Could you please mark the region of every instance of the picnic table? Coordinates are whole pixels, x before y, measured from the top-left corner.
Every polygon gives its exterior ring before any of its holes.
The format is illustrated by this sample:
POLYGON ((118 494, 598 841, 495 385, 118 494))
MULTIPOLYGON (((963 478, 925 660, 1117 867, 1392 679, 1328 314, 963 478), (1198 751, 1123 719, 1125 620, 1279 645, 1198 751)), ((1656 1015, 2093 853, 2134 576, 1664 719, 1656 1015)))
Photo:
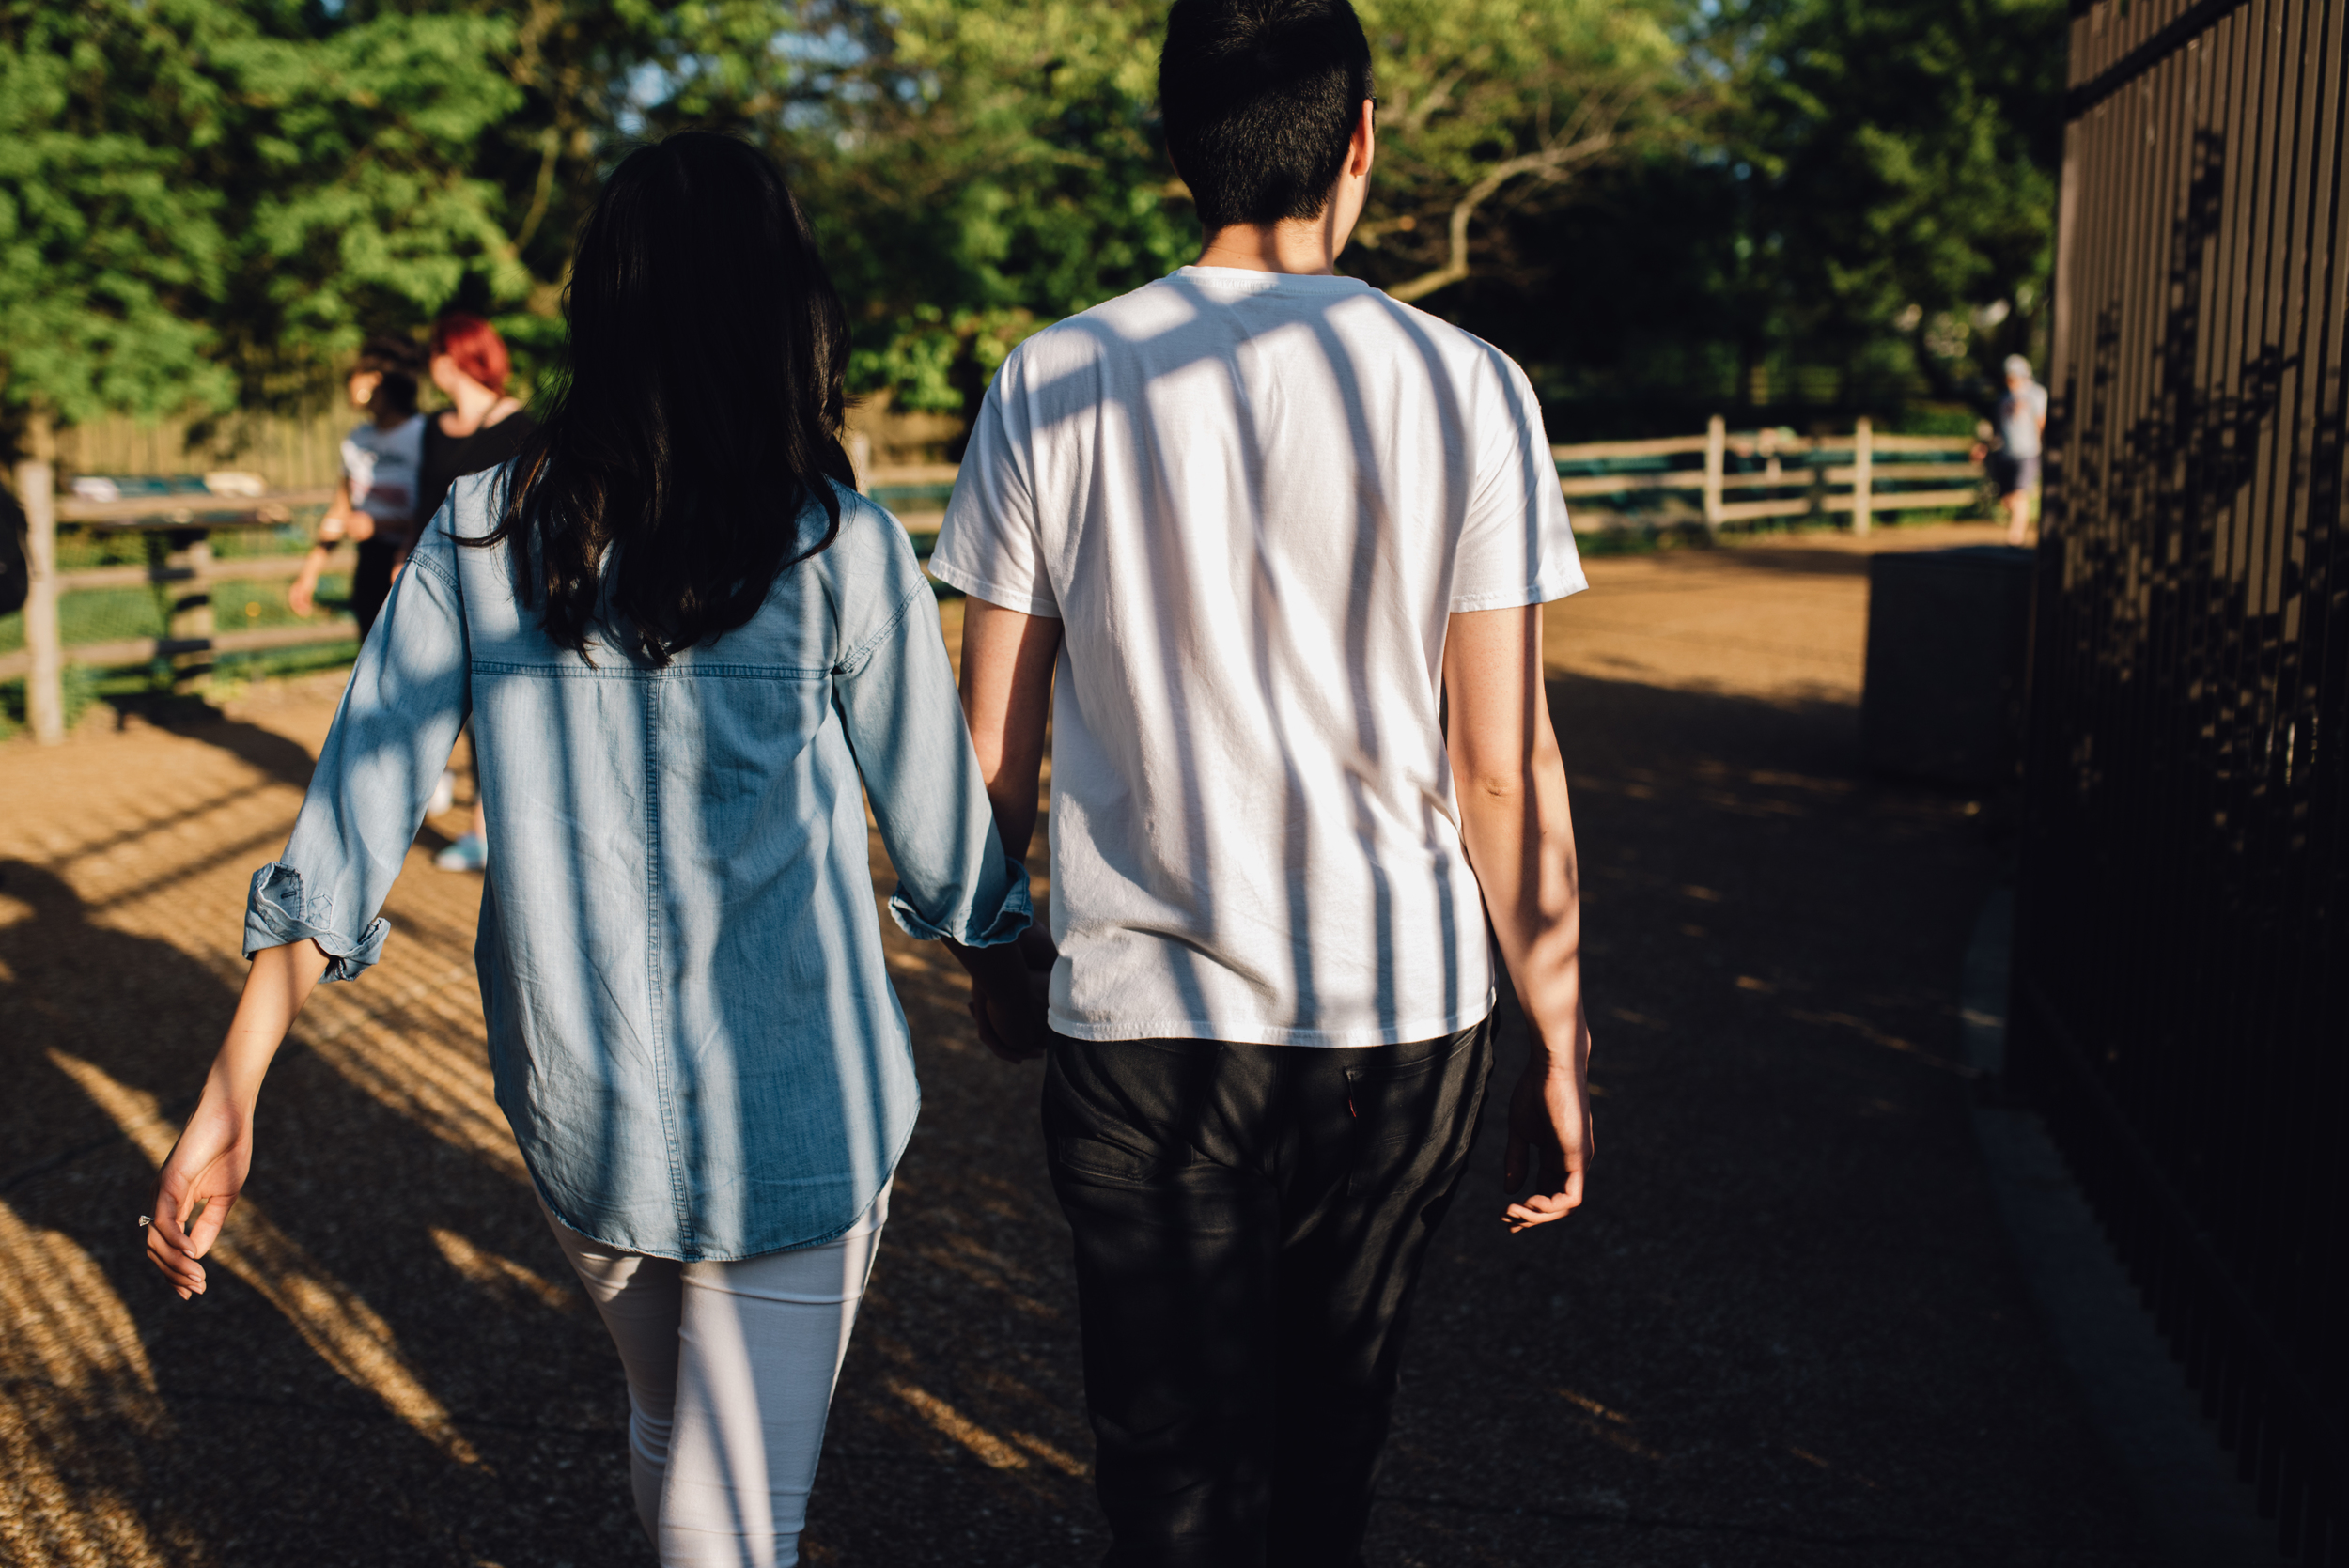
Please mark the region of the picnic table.
POLYGON ((129 664, 167 658, 182 684, 201 677, 215 653, 293 645, 320 639, 317 626, 259 628, 220 632, 213 614, 211 585, 223 580, 288 578, 298 564, 287 558, 215 560, 210 544, 215 533, 283 527, 302 508, 325 505, 334 498, 333 489, 271 490, 257 475, 230 474, 160 479, 118 478, 80 486, 80 493, 55 494, 54 469, 44 461, 19 464, 17 490, 27 518, 28 591, 23 651, 0 656, 0 678, 27 678, 27 715, 37 738, 51 741, 63 736, 62 670, 68 654, 87 664, 129 664), (169 607, 163 634, 65 648, 55 601, 63 592, 147 584, 181 586, 169 607), (61 526, 111 535, 135 534, 160 537, 164 546, 145 563, 59 572, 55 563, 55 535, 61 526))

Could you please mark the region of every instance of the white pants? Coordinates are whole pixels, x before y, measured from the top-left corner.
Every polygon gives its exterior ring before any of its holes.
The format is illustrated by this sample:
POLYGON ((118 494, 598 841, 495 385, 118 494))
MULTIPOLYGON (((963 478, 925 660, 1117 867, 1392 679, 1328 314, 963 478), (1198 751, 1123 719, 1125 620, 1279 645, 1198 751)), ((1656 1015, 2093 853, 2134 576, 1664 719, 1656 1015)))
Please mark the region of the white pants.
POLYGON ((888 1188, 843 1237, 818 1246, 733 1262, 684 1262, 627 1252, 586 1238, 548 1216, 549 1223, 613 1339, 622 1359, 630 1398, 630 1471, 636 1509, 664 1568, 788 1568, 795 1563, 832 1395, 887 1215, 888 1188))

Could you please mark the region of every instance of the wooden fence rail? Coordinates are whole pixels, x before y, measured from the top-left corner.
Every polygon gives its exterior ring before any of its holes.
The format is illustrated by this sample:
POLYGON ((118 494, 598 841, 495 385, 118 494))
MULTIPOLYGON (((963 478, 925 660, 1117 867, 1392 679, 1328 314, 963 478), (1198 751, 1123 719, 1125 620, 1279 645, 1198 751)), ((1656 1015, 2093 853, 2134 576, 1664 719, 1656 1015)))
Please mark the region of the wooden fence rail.
MULTIPOLYGON (((334 491, 315 485, 244 497, 196 494, 128 497, 101 502, 54 494, 54 464, 42 459, 18 465, 18 493, 29 522, 25 649, 0 656, 0 679, 27 678, 27 718, 39 740, 63 738, 62 672, 67 661, 114 667, 168 659, 193 675, 211 654, 286 647, 333 639, 348 629, 333 623, 216 631, 209 589, 212 582, 283 581, 299 571, 300 557, 214 560, 207 536, 211 530, 280 526, 299 508, 327 504, 334 491), (162 635, 70 645, 62 642, 56 599, 64 593, 140 586, 181 585, 162 635), (173 547, 159 563, 59 572, 54 564, 57 527, 170 534, 173 547)), ((1781 431, 1730 432, 1717 416, 1703 434, 1552 447, 1561 469, 1697 457, 1702 467, 1563 474, 1560 489, 1570 498, 1690 493, 1699 501, 1693 519, 1711 536, 1730 524, 1770 519, 1850 514, 1855 532, 1867 533, 1875 516, 1901 509, 1964 507, 1979 498, 1980 465, 1948 458, 1973 446, 1969 438, 1877 435, 1863 418, 1850 437, 1802 437, 1781 431), (1877 454, 1944 455, 1942 461, 1875 462, 1877 454), (1878 488, 1962 479, 1964 483, 1921 489, 1878 488), (1731 462, 1762 464, 1758 471, 1732 472, 1731 462)), ((861 488, 870 492, 951 488, 959 471, 954 463, 871 464, 871 445, 860 436, 853 444, 861 488)), ((1626 520, 1602 512, 1578 514, 1576 526, 1586 533, 1627 525, 1626 520)), ((912 523, 933 522, 926 505, 912 523)))
POLYGON ((326 505, 335 492, 328 488, 279 490, 257 495, 167 494, 99 501, 55 494, 54 464, 31 459, 17 468, 17 491, 27 520, 26 647, 0 657, 0 679, 26 678, 27 718, 37 740, 54 742, 64 735, 63 672, 68 660, 86 665, 116 666, 168 659, 187 672, 200 669, 212 653, 260 650, 330 640, 343 633, 332 625, 215 630, 210 587, 214 582, 288 580, 300 569, 300 558, 213 560, 209 538, 214 531, 282 527, 299 508, 326 505), (67 646, 63 642, 57 600, 64 593, 143 585, 179 585, 163 635, 67 646), (62 524, 105 533, 165 534, 170 543, 161 562, 61 572, 56 566, 55 533, 62 524))
MULTIPOLYGON (((1704 435, 1552 446, 1553 459, 1563 468, 1698 455, 1703 467, 1566 474, 1559 482, 1568 498, 1694 492, 1700 505, 1692 520, 1714 536, 1726 524, 1765 520, 1850 513, 1855 533, 1867 534, 1876 514, 1968 506, 1980 500, 1981 465, 1972 460, 1973 437, 1877 435, 1863 418, 1849 436, 1797 436, 1783 431, 1729 432, 1718 415, 1704 435), (1964 455, 1962 460, 1875 462, 1879 453, 1964 455), (1807 493, 1732 501, 1731 492, 1797 490, 1807 493), (1877 488, 1937 480, 1951 482, 1930 489, 1877 488), (1730 460, 1762 462, 1760 472, 1730 472, 1730 460)), ((1627 525, 1618 515, 1577 518, 1577 531, 1596 532, 1627 525)))

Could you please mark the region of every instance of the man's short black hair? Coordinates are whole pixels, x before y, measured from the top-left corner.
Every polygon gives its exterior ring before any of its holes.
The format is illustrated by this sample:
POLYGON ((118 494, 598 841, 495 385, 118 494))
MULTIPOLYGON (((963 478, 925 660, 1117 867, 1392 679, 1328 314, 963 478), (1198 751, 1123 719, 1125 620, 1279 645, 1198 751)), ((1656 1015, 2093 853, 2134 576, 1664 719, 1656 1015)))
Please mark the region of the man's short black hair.
POLYGON ((1348 0, 1176 0, 1170 14, 1159 74, 1160 103, 1170 155, 1192 193, 1204 228, 1319 217, 1343 170, 1361 103, 1372 95, 1371 55, 1363 30, 1348 0))

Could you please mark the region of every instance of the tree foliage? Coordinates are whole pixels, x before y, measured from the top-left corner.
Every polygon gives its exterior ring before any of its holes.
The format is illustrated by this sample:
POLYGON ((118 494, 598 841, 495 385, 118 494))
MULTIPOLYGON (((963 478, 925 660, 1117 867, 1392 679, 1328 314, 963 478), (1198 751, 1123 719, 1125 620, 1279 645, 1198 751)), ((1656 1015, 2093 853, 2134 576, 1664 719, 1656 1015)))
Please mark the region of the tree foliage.
POLYGON ((1686 19, 1681 0, 1558 0, 1529 7, 1508 0, 1364 0, 1360 8, 1375 51, 1380 138, 1372 206, 1357 234, 1367 273, 1405 299, 1417 300, 1468 277, 1474 267, 1521 268, 1521 259, 1506 254, 1506 228, 1486 237, 1479 220, 1487 202, 1516 214, 1554 207, 1570 194, 1572 181, 1597 166, 1636 156, 1672 130, 1702 94, 1685 72, 1676 29, 1686 19), (1479 238, 1486 253, 1472 261, 1479 238))
MULTIPOLYGON (((806 199, 855 321, 853 385, 912 409, 967 409, 1020 336, 1187 261, 1201 238, 1187 193, 1166 160, 1153 97, 1165 0, 86 0, 70 7, 0 0, 0 409, 156 413, 298 398, 367 330, 410 330, 451 303, 491 313, 532 369, 555 344, 569 241, 603 175, 633 141, 688 124, 737 130, 775 152, 806 199)), ((1370 208, 1346 267, 1501 340, 1563 396, 1670 382, 1754 390, 1767 364, 1826 364, 1962 392, 1997 355, 2027 343, 2045 313, 2059 117, 2061 0, 1357 0, 1376 52, 1381 141, 1370 208)))
POLYGON ((1788 333, 1828 353, 1845 353, 1889 328, 1909 346, 1916 367, 1942 396, 1958 396, 1967 380, 1995 380, 1998 359, 2030 345, 2048 305, 2067 9, 2062 0, 1752 0, 1728 16, 1719 39, 1735 71, 1735 106, 1728 141, 1756 183, 1750 225, 1778 256, 1776 287, 1788 333))
POLYGON ((511 31, 495 18, 381 15, 328 26, 300 7, 195 0, 94 0, 70 8, 9 0, 0 9, 0 400, 76 420, 104 410, 158 412, 262 396, 321 352, 349 346, 375 316, 428 310, 450 294, 469 266, 509 272, 491 185, 468 172, 474 142, 512 108, 517 95, 490 61, 511 31))

